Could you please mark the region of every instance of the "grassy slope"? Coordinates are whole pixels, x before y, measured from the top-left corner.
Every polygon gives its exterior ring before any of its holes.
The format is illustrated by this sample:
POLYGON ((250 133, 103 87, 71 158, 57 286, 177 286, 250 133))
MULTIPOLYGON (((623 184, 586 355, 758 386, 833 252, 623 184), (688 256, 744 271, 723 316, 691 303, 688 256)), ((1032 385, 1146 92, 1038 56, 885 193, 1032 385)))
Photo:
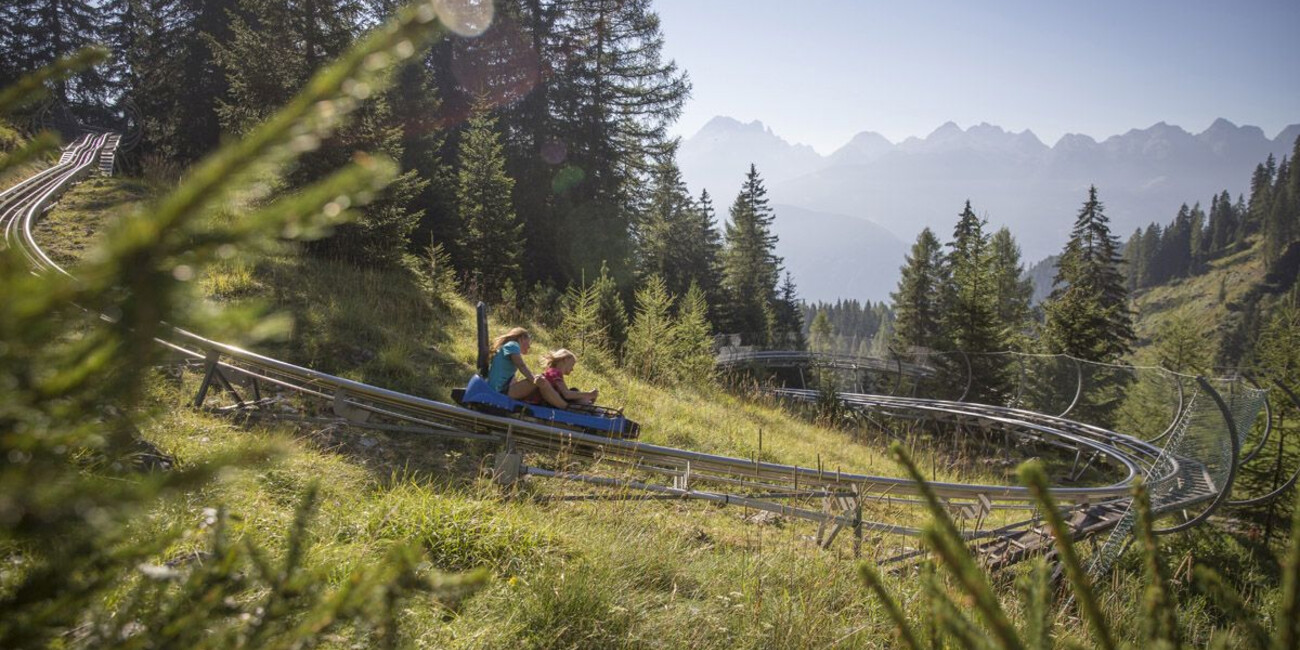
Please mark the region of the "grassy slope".
POLYGON ((1148 346, 1161 325, 1174 315, 1185 314, 1198 323, 1207 323, 1212 330, 1211 355, 1223 333, 1222 326, 1228 319, 1230 307, 1241 302, 1247 292, 1264 279, 1265 270, 1261 252, 1261 242, 1257 239, 1250 248, 1213 261, 1208 272, 1195 277, 1180 279, 1167 284, 1140 291, 1135 295, 1134 304, 1138 314, 1136 321, 1140 348, 1148 346))
MULTIPOLYGON (((309 565, 338 582, 350 567, 376 559, 391 542, 420 542, 437 571, 490 566, 500 579, 462 604, 453 617, 436 603, 413 603, 402 621, 409 645, 420 647, 860 647, 889 646, 891 635, 885 618, 855 579, 846 542, 820 553, 807 541, 813 527, 795 521, 748 522, 752 512, 691 502, 555 501, 547 498, 588 492, 577 485, 533 480, 517 499, 505 499, 480 473, 493 448, 333 426, 246 425, 182 406, 197 387, 197 376, 160 374, 151 388, 157 410, 143 434, 182 463, 203 463, 235 449, 264 445, 273 454, 264 464, 228 472, 218 482, 161 506, 138 525, 142 538, 175 526, 198 531, 209 508, 221 506, 238 516, 233 532, 279 548, 299 497, 312 481, 321 481, 322 495, 309 565)), ((312 367, 441 400, 472 371, 472 311, 461 299, 431 297, 411 271, 362 271, 327 262, 283 256, 253 261, 233 260, 199 280, 206 294, 231 303, 261 298, 294 316, 297 326, 286 340, 258 348, 312 367)), ((844 435, 809 425, 770 407, 722 393, 654 388, 615 371, 579 366, 574 385, 600 385, 605 402, 623 405, 643 423, 645 440, 749 457, 757 455, 758 430, 764 430, 762 458, 858 470, 896 475, 877 448, 847 442, 844 435)), ((47 235, 64 241, 64 254, 75 255, 109 203, 129 203, 141 195, 131 180, 107 179, 84 184, 52 213, 47 235)), ((1122 580, 1109 608, 1131 621, 1134 590, 1122 580)), ((905 578, 896 582, 896 593, 914 603, 916 582, 905 578)), ((170 551, 175 557, 197 550, 198 538, 190 535, 170 551)), ((1211 621, 1202 611, 1193 622, 1201 642, 1211 621)), ((550 336, 535 327, 540 352, 550 336)))

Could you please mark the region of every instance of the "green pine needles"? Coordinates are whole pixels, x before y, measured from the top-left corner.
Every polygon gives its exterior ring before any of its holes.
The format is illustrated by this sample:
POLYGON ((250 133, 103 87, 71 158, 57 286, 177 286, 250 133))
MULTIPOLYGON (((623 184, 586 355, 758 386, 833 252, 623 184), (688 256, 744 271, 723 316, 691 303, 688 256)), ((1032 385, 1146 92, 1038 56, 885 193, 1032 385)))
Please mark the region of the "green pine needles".
MULTIPOLYGON (((132 518, 207 484, 224 465, 257 466, 275 452, 264 446, 209 464, 144 473, 135 468, 150 446, 136 435, 144 390, 163 349, 154 340, 170 333, 163 321, 184 325, 197 318, 191 283, 195 270, 240 252, 272 246, 278 239, 320 236, 349 216, 351 207, 368 203, 397 174, 393 162, 361 156, 328 177, 236 219, 210 218, 228 197, 319 146, 367 96, 383 90, 396 63, 411 56, 439 32, 432 3, 408 9, 320 71, 287 106, 192 169, 185 182, 148 209, 119 220, 70 277, 55 273, 33 276, 24 257, 12 250, 0 252, 0 562, 0 648, 71 647, 301 648, 344 637, 361 646, 398 646, 401 604, 418 593, 443 602, 484 582, 482 573, 447 578, 430 572, 417 550, 395 543, 384 561, 361 567, 336 584, 303 567, 311 546, 310 521, 317 505, 315 488, 301 500, 278 557, 253 542, 228 540, 225 513, 213 510, 197 530, 179 530, 142 541, 133 537, 132 518), (177 556, 174 547, 181 540, 202 539, 202 550, 177 556)), ((104 58, 93 49, 56 64, 0 94, 0 112, 32 99, 46 86, 104 58)), ((46 134, 0 160, 0 170, 51 152, 55 140, 46 134)), ((208 330, 255 329, 259 321, 247 313, 204 315, 208 330)))
MULTIPOLYGON (((1039 558, 1016 580, 1021 602, 1017 625, 997 597, 989 576, 980 568, 942 503, 899 443, 893 443, 891 453, 918 486, 933 518, 922 534, 936 561, 921 566, 922 602, 913 606, 911 615, 869 563, 859 566, 859 574, 892 623, 899 645, 914 650, 944 647, 1041 650, 1059 647, 1082 647, 1072 639, 1082 632, 1066 622, 1076 617, 1085 628, 1092 647, 1109 649, 1124 648, 1172 649, 1185 647, 1168 573, 1154 532, 1153 517, 1147 490, 1140 482, 1134 489, 1134 506, 1138 513, 1135 535, 1142 562, 1145 586, 1140 598, 1140 630, 1121 631, 1105 613, 1095 586, 1091 583, 1062 514, 1048 490, 1047 477, 1041 465, 1033 460, 1019 468, 1020 479, 1030 490, 1055 540, 1055 551, 1068 584, 1062 593, 1053 588, 1047 564, 1039 558)), ((1295 648, 1300 635, 1300 515, 1283 566, 1282 598, 1272 617, 1273 632, 1243 598, 1212 569, 1198 565, 1194 571, 1196 589, 1214 601, 1232 632, 1215 635, 1212 647, 1237 647, 1241 642, 1257 648, 1295 648)))

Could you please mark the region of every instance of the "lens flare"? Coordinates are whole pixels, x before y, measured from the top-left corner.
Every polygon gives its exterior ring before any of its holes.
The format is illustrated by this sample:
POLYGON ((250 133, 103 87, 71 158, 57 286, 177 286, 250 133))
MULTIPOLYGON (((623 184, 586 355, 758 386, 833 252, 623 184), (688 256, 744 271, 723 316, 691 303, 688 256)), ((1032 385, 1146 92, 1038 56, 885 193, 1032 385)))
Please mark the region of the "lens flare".
POLYGON ((542 145, 540 153, 544 161, 552 165, 557 165, 565 161, 567 157, 567 146, 563 141, 557 140, 551 140, 542 145))
POLYGON ((492 23, 494 14, 493 0, 434 0, 434 7, 441 22, 449 29, 460 36, 471 37, 477 37, 486 31, 492 23))

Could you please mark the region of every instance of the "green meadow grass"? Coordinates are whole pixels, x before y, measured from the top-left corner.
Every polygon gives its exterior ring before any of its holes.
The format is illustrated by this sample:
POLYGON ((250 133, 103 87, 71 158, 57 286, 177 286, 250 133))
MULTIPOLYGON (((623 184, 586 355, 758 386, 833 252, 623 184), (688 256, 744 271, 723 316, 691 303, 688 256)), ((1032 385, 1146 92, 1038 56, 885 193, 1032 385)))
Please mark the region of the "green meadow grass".
MULTIPOLYGON (((437 648, 894 648, 894 627, 860 580, 847 535, 826 552, 812 546, 813 524, 693 501, 631 499, 635 494, 535 478, 513 493, 502 492, 485 477, 494 447, 420 435, 359 430, 333 424, 243 421, 188 407, 199 382, 196 374, 160 370, 149 387, 153 412, 141 434, 181 466, 204 463, 240 450, 261 449, 264 460, 229 470, 201 489, 161 502, 133 527, 141 541, 175 529, 187 530, 159 561, 191 558, 202 551, 202 530, 218 508, 230 513, 230 534, 281 553, 298 505, 311 485, 320 487, 306 567, 336 585, 346 581, 353 568, 378 561, 394 543, 415 543, 423 550, 428 572, 488 568, 496 577, 486 589, 456 602, 411 601, 401 615, 403 646, 437 648)), ((289 316, 294 326, 281 338, 257 344, 257 351, 361 381, 443 401, 470 376, 475 350, 472 307, 462 299, 432 290, 412 267, 378 271, 281 252, 265 256, 237 256, 194 279, 208 300, 233 307, 260 303, 289 316)), ((886 454, 886 439, 820 427, 770 401, 711 388, 660 387, 580 362, 571 384, 600 387, 603 403, 622 407, 642 424, 645 441, 746 458, 893 476, 906 475, 886 454)), ((1248 537, 1207 528, 1166 542, 1186 643, 1201 647, 1216 638, 1243 639, 1229 619, 1190 587, 1190 566, 1205 561, 1233 568, 1228 577, 1261 609, 1276 602, 1278 563, 1248 537)), ((41 240, 74 260, 103 219, 142 196, 127 179, 101 179, 62 200, 41 240)), ((1108 579, 1100 602, 1122 639, 1136 639, 1143 619, 1141 569, 1131 557, 1108 579)), ((918 465, 934 480, 1012 480, 969 459, 957 463, 933 440, 911 437, 918 465)), ((914 573, 882 578, 909 618, 922 622, 933 615, 914 573)), ((1026 617, 1014 584, 1025 566, 992 577, 996 591, 1017 625, 1026 617)), ((866 516, 920 526, 925 518, 918 510, 868 504, 866 516)), ((1057 641, 1090 642, 1076 614, 1067 609, 1057 614, 1057 641)), ((549 347, 553 333, 535 323, 492 320, 493 333, 520 323, 536 335, 529 363, 549 347)), ((866 561, 891 554, 901 541, 865 536, 866 561)), ((303 415, 315 407, 290 402, 303 415)))

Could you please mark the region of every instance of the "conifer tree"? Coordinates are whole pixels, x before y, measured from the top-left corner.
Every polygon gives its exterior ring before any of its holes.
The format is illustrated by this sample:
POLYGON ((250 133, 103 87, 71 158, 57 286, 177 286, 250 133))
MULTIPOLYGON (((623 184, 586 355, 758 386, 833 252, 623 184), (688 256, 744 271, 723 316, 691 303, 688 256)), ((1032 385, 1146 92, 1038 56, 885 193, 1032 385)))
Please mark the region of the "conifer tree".
POLYGON ((522 236, 522 226, 516 218, 511 199, 514 181, 505 174, 502 146, 496 130, 496 122, 486 105, 479 103, 460 144, 457 201, 462 225, 460 245, 467 263, 464 270, 485 299, 493 301, 499 300, 507 284, 518 287, 522 281, 521 262, 525 248, 522 236))
MULTIPOLYGON (((400 132, 401 168, 414 172, 425 183, 408 207, 423 213, 411 236, 414 242, 436 241, 443 244, 454 262, 461 262, 463 252, 456 246, 459 230, 456 194, 458 180, 454 163, 457 146, 449 140, 444 124, 445 116, 444 105, 430 54, 402 64, 395 72, 395 83, 385 99, 390 108, 390 121, 400 132)), ((401 0, 382 0, 377 8, 383 15, 393 13, 407 4, 401 0)), ((505 140, 506 123, 500 110, 492 113, 498 121, 497 133, 505 140)), ((519 194, 519 185, 507 157, 506 175, 516 180, 514 196, 519 194)), ((513 204, 517 215, 526 213, 517 200, 513 204)))
POLYGON ((895 321, 891 318, 887 318, 881 320, 875 332, 866 346, 865 355, 860 351, 856 353, 860 356, 866 356, 878 358, 886 358, 890 353, 890 346, 894 336, 894 325, 895 321))
MULTIPOLYGON (((711 305, 722 305, 725 300, 723 291, 722 266, 723 245, 722 236, 716 224, 716 215, 709 191, 706 189, 701 191, 696 210, 692 213, 686 227, 690 235, 687 239, 686 263, 692 270, 691 275, 704 293, 707 303, 711 305)), ((721 321, 716 308, 710 311, 710 319, 716 328, 721 321)))
POLYGON ((1122 273, 1117 238, 1110 233, 1109 224, 1094 185, 1077 217, 1069 239, 1062 253, 1051 294, 1045 305, 1046 318, 1043 341, 1049 352, 1068 354, 1089 361, 1113 362, 1129 352, 1135 336, 1122 273))
POLYGON ((596 291, 601 324, 606 330, 611 347, 615 353, 620 352, 628 336, 628 317, 624 302, 617 283, 611 274, 607 265, 602 262, 594 286, 596 291))
POLYGON ((1264 254, 1266 262, 1271 265, 1275 263, 1289 244, 1300 236, 1300 224, 1296 223, 1297 216, 1293 208, 1293 197, 1290 190, 1291 170, 1292 162, 1284 155, 1277 172, 1273 186, 1270 191, 1270 199, 1264 225, 1264 254))
MULTIPOLYGON (((140 115, 141 137, 139 148, 143 156, 154 155, 184 165, 197 160, 217 146, 223 133, 218 110, 219 102, 229 91, 224 70, 217 62, 217 44, 227 44, 232 40, 231 21, 238 4, 237 0, 114 0, 131 7, 137 28, 128 37, 120 36, 114 45, 118 55, 131 67, 128 81, 121 90, 140 115)), ((129 29, 120 23, 113 28, 118 34, 129 29)))
POLYGON ((230 18, 230 41, 215 44, 218 61, 226 75, 230 88, 229 94, 221 101, 218 109, 224 128, 241 133, 246 132, 288 101, 323 63, 346 49, 357 35, 365 9, 358 0, 237 0, 237 7, 230 18))
POLYGON ((782 260, 774 254, 777 237, 770 231, 774 216, 768 204, 765 185, 753 164, 730 210, 730 219, 725 228, 725 248, 723 256, 723 283, 727 298, 726 325, 731 332, 740 333, 748 343, 765 341, 773 302, 775 301, 782 260))
MULTIPOLYGON (((102 38, 114 52, 114 56, 104 68, 106 85, 110 94, 117 95, 140 89, 137 71, 140 65, 138 58, 139 52, 136 41, 146 28, 146 16, 142 15, 147 0, 106 0, 98 7, 100 15, 100 33, 102 38)), ((152 5, 149 9, 158 8, 152 5)))
POLYGON ((652 173, 649 200, 638 228, 638 276, 643 277, 657 275, 663 280, 669 292, 678 295, 684 294, 692 282, 703 280, 699 276, 707 274, 709 260, 690 258, 700 248, 692 245, 692 238, 698 237, 699 208, 691 197, 675 160, 676 144, 672 143, 652 173))
POLYGON ((1237 216, 1229 193, 1225 190, 1212 201, 1209 222, 1209 252, 1212 257, 1228 249, 1232 242, 1233 236, 1237 228, 1237 216))
POLYGON ((897 345, 904 348, 937 348, 942 340, 942 330, 940 326, 941 309, 938 294, 944 283, 944 268, 946 264, 941 244, 930 228, 925 228, 918 236, 902 267, 898 290, 891 294, 895 316, 894 329, 894 339, 897 345))
MULTIPOLYGON (((86 0, 7 0, 0 4, 0 53, 0 85, 9 85, 20 77, 67 57, 85 47, 106 41, 100 8, 97 3, 86 0)), ((84 68, 70 75, 59 77, 52 81, 49 98, 66 108, 73 104, 99 104, 108 97, 107 63, 84 68)))
POLYGON ((1239 242, 1244 242, 1246 237, 1258 231, 1263 227, 1271 206, 1272 187, 1276 170, 1276 162, 1274 156, 1270 153, 1265 162, 1257 165, 1251 180, 1249 202, 1241 220, 1235 239, 1239 242))
POLYGON ((1003 227, 994 234, 990 242, 991 269, 998 320, 1004 331, 1004 342, 1010 344, 1013 338, 1022 338, 1030 325, 1033 288, 1032 280, 1025 276, 1021 258, 1020 248, 1008 228, 1003 227))
POLYGON ((671 314, 673 300, 662 280, 656 276, 650 276, 637 291, 635 297, 635 311, 624 348, 623 365, 634 375, 644 380, 662 383, 671 379, 673 347, 672 334, 673 321, 671 314))
POLYGON ((562 346, 572 350, 587 363, 591 363, 596 367, 601 367, 612 359, 613 346, 609 338, 608 327, 601 318, 599 290, 595 282, 581 285, 570 285, 562 300, 561 307, 562 316, 557 333, 557 342, 562 346))
MULTIPOLYGON (((270 0, 241 0, 230 22, 231 39, 226 43, 212 43, 231 90, 216 109, 224 127, 240 134, 254 127, 273 110, 288 100, 325 61, 346 49, 359 31, 368 12, 358 0, 295 0, 287 3, 270 0)), ((318 255, 371 265, 393 265, 399 263, 421 214, 409 207, 426 183, 413 170, 403 173, 377 200, 362 208, 358 221, 339 227, 333 236, 308 243, 307 250, 318 255)), ((400 131, 393 123, 386 95, 367 100, 350 125, 325 142, 306 141, 301 145, 312 150, 286 178, 290 188, 297 188, 347 163, 359 152, 378 152, 399 160, 403 157, 400 131)))
POLYGON ((819 310, 815 311, 809 330, 809 350, 815 352, 833 352, 833 330, 826 310, 819 310))
POLYGON ((187 28, 190 17, 179 0, 114 0, 106 6, 108 22, 105 30, 114 52, 112 69, 114 91, 134 108, 140 137, 139 150, 155 159, 168 159, 183 165, 191 159, 179 159, 174 143, 184 129, 178 117, 181 101, 194 101, 193 81, 184 79, 179 61, 183 44, 182 35, 187 28))
POLYGON ((1191 209, 1184 203, 1173 221, 1165 231, 1160 243, 1158 258, 1159 282, 1163 283, 1171 279, 1186 277, 1188 273, 1189 258, 1191 247, 1192 223, 1191 209))
POLYGON ((1140 268, 1140 273, 1138 283, 1139 287, 1148 287, 1153 286, 1163 281, 1159 267, 1160 258, 1159 257, 1164 230, 1159 224, 1151 223, 1144 233, 1140 252, 1143 259, 1140 268))
POLYGON ((797 291, 790 273, 786 272, 777 298, 772 307, 773 315, 773 328, 769 335, 769 345, 776 349, 795 350, 803 350, 807 346, 803 336, 803 319, 797 296, 797 291))
POLYGON ((968 399, 989 403, 1001 402, 1007 387, 1003 360, 986 354, 1006 349, 1003 323, 999 320, 997 279, 993 276, 989 237, 984 232, 985 220, 977 217, 967 201, 957 223, 946 260, 948 272, 941 295, 945 298, 941 317, 947 344, 966 353, 971 375, 968 399))
POLYGON ((1144 271, 1146 261, 1143 248, 1144 241, 1142 229, 1138 227, 1124 246, 1124 255, 1126 271, 1126 286, 1130 293, 1134 292, 1140 287, 1139 280, 1144 271))
POLYGON ((1210 368, 1212 351, 1201 327, 1194 318, 1185 313, 1179 313, 1161 323, 1154 338, 1156 355, 1161 366, 1179 373, 1196 375, 1206 373, 1210 368))
POLYGON ((692 386, 705 386, 713 375, 714 364, 713 343, 705 294, 698 284, 692 283, 680 302, 676 319, 671 328, 672 352, 671 357, 675 377, 679 382, 692 386))
POLYGON ((1199 202, 1193 205, 1190 215, 1189 249, 1186 274, 1189 277, 1203 273, 1206 268, 1207 256, 1206 252, 1207 240, 1206 215, 1199 202))
POLYGON ((557 206, 561 211, 557 230, 572 276, 597 266, 602 259, 612 263, 611 274, 621 281, 629 277, 636 183, 649 172, 650 166, 667 141, 666 127, 676 119, 691 88, 686 76, 673 61, 662 60, 663 37, 657 15, 651 9, 649 0, 558 0, 552 5, 556 14, 547 48, 554 74, 546 95, 550 102, 549 118, 555 140, 564 143, 564 161, 554 169, 553 187, 560 189, 557 206))

